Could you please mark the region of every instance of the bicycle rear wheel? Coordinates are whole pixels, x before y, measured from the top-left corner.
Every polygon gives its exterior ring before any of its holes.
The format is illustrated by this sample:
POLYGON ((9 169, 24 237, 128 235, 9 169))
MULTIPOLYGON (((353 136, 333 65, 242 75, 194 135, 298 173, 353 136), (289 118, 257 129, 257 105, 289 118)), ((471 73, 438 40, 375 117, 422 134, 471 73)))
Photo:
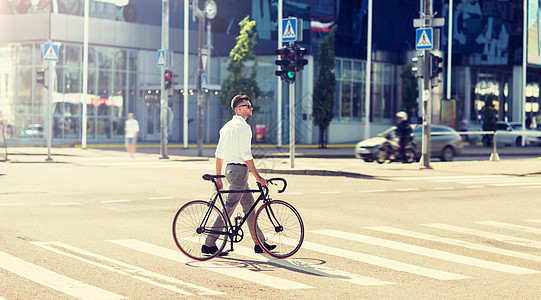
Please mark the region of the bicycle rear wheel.
POLYGON ((187 203, 179 209, 174 218, 172 226, 172 231, 175 242, 179 250, 192 259, 201 260, 207 260, 213 258, 221 253, 227 243, 228 235, 228 230, 224 215, 218 208, 214 206, 209 210, 210 206, 209 202, 200 200, 196 200, 187 203), (212 253, 203 253, 202 248, 209 234, 216 238, 216 244, 217 250, 212 253))
POLYGON ((302 219, 300 215, 293 206, 286 202, 281 200, 273 200, 266 203, 260 207, 256 214, 254 222, 256 236, 258 244, 265 252, 274 257, 279 258, 286 258, 296 253, 301 247, 304 237, 304 227, 302 219), (266 249, 265 244, 271 245, 272 249, 266 249))

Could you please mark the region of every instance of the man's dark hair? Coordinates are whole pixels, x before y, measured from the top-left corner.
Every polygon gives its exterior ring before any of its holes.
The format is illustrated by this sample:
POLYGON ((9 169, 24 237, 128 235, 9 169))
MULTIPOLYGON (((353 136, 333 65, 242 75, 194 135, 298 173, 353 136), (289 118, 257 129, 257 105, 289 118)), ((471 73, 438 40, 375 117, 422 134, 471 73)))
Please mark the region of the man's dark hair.
POLYGON ((238 105, 244 101, 251 101, 249 97, 250 96, 244 95, 236 95, 231 101, 231 108, 234 110, 238 105))

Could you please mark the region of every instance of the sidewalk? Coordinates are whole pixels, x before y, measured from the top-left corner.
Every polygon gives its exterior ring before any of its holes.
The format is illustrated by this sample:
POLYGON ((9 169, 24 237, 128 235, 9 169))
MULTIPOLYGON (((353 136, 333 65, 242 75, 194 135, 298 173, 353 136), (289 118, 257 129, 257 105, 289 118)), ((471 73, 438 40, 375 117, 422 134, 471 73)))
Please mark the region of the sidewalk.
MULTIPOLYGON (((408 164, 394 163, 381 164, 373 163, 367 163, 353 157, 353 146, 345 145, 333 145, 326 149, 322 149, 312 146, 298 146, 295 150, 296 156, 293 161, 295 167, 291 168, 291 160, 288 147, 254 146, 253 151, 257 166, 260 171, 269 174, 288 174, 330 176, 341 176, 361 178, 407 176, 446 176, 463 174, 478 175, 498 174, 503 175, 524 175, 541 174, 541 147, 534 147, 518 148, 514 147, 498 148, 498 154, 503 158, 499 161, 488 160, 493 149, 476 146, 466 146, 463 154, 477 156, 476 160, 446 162, 432 161, 429 169, 421 168, 419 163, 408 164), (527 155, 531 158, 506 160, 504 155, 527 155)), ((125 151, 120 145, 110 145, 95 148, 90 146, 86 150, 76 147, 60 147, 51 149, 52 163, 62 163, 83 164, 101 161, 108 162, 116 160, 136 161, 138 163, 149 163, 174 161, 178 162, 201 161, 213 164, 215 147, 207 146, 202 148, 202 156, 199 156, 197 147, 184 148, 179 145, 167 147, 169 159, 160 159, 160 145, 139 145, 135 160, 129 160, 125 151)), ((30 163, 46 163, 47 153, 47 147, 14 147, 8 149, 8 161, 3 164, 30 163)))

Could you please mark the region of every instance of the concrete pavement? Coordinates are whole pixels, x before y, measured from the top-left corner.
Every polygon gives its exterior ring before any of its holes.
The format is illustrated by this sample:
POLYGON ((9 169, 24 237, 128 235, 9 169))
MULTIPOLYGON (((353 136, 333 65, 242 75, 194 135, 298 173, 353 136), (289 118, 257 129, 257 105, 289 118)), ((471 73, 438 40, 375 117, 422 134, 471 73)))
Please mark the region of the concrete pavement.
MULTIPOLYGON (((421 167, 419 163, 408 164, 396 163, 379 164, 375 163, 367 163, 353 157, 353 146, 347 145, 331 145, 326 150, 311 146, 302 146, 296 147, 296 155, 291 168, 291 161, 288 147, 254 146, 253 153, 256 158, 256 166, 269 177, 280 174, 317 175, 322 176, 342 176, 359 178, 405 176, 443 176, 463 174, 480 175, 498 174, 521 175, 541 174, 541 147, 532 147, 520 148, 514 147, 498 148, 498 152, 501 158, 500 162, 488 160, 493 149, 476 146, 466 146, 464 153, 468 155, 475 155, 478 159, 471 161, 460 161, 446 162, 432 161, 429 169, 421 167), (514 159, 505 159, 505 155, 518 155, 528 155, 532 158, 514 159)), ((52 163, 88 164, 100 161, 109 162, 118 160, 124 162, 137 161, 138 163, 159 161, 165 163, 169 161, 185 162, 194 161, 206 161, 210 164, 214 164, 214 146, 203 147, 202 156, 198 156, 198 149, 194 147, 185 148, 173 146, 168 148, 169 159, 160 159, 159 145, 140 145, 135 159, 130 159, 121 145, 103 146, 96 147, 90 146, 85 150, 78 147, 60 147, 51 149, 52 163)), ((47 148, 41 147, 14 147, 8 149, 8 161, 0 164, 0 169, 3 164, 30 163, 46 163, 47 153, 47 148)))

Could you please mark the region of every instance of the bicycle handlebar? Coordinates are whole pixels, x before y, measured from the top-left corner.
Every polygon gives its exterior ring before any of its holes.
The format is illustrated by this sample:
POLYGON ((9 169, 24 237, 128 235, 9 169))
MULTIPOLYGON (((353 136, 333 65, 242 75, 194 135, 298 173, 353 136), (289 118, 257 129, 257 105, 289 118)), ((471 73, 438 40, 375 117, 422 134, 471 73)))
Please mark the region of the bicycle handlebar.
POLYGON ((282 189, 280 189, 279 188, 278 193, 283 193, 285 190, 287 186, 287 183, 285 179, 283 178, 271 178, 266 181, 269 183, 274 185, 278 185, 272 182, 275 181, 280 181, 284 184, 283 185, 282 189))

